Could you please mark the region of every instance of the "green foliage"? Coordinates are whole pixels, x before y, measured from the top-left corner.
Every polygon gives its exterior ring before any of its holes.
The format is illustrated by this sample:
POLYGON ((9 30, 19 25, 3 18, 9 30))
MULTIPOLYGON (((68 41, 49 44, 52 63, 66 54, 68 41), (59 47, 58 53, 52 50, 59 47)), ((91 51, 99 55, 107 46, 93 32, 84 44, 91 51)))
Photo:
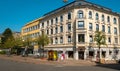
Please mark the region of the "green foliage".
POLYGON ((27 35, 25 39, 23 41, 23 46, 29 46, 27 47, 31 46, 32 39, 31 39, 30 35, 27 35))
POLYGON ((96 31, 95 34, 95 38, 94 39, 96 42, 99 48, 101 45, 106 45, 106 38, 105 33, 104 33, 101 31, 96 31))
POLYGON ((13 48, 15 45, 15 40, 11 38, 8 38, 4 44, 4 47, 7 48, 13 48))
POLYGON ((43 47, 48 44, 49 44, 50 41, 49 40, 48 36, 44 34, 43 34, 39 36, 36 41, 38 44, 38 45, 42 45, 42 47, 43 47))
POLYGON ((22 38, 19 37, 15 39, 14 43, 15 45, 13 46, 18 47, 23 46, 23 42, 22 38))
POLYGON ((6 51, 0 51, 0 54, 6 54, 6 51))
POLYGON ((13 39, 15 37, 13 37, 11 29, 7 28, 3 33, 2 36, 3 34, 2 43, 5 43, 8 39, 9 38, 13 39))

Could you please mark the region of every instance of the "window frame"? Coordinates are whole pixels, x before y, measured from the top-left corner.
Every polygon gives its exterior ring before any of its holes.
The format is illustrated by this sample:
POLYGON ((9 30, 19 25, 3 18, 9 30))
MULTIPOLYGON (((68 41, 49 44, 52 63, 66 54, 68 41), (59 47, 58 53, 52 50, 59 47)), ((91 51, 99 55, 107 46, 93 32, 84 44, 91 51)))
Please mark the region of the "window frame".
POLYGON ((78 29, 83 28, 84 28, 84 21, 78 21, 78 29), (81 24, 80 23, 82 23, 82 27, 81 24))

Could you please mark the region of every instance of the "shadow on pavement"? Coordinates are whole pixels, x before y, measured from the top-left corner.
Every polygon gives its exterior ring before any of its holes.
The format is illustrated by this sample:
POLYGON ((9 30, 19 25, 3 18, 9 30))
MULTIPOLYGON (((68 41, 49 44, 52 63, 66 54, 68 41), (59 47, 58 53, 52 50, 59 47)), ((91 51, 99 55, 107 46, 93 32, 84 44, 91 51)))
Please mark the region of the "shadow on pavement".
POLYGON ((107 68, 111 69, 120 70, 120 64, 98 64, 95 66, 107 68))

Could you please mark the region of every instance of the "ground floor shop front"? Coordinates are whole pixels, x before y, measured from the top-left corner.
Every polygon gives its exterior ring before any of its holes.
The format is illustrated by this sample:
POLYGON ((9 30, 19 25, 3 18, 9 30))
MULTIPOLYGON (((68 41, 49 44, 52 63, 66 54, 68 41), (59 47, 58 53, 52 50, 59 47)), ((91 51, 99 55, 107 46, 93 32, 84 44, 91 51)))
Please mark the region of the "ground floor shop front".
POLYGON ((53 47, 55 48, 45 48, 45 49, 48 53, 47 57, 50 57, 49 52, 51 51, 57 53, 55 54, 58 60, 59 58, 60 60, 63 55, 64 55, 64 58, 62 58, 63 59, 71 59, 80 60, 78 59, 86 60, 97 61, 97 60, 100 56, 101 60, 103 58, 106 60, 116 60, 120 59, 120 48, 100 48, 100 51, 99 49, 99 48, 85 47, 80 47, 76 48, 76 51, 73 51, 73 47, 67 48, 69 47, 65 48, 63 47, 59 48, 61 47, 57 48, 53 47), (100 55, 99 53, 100 52, 100 55))

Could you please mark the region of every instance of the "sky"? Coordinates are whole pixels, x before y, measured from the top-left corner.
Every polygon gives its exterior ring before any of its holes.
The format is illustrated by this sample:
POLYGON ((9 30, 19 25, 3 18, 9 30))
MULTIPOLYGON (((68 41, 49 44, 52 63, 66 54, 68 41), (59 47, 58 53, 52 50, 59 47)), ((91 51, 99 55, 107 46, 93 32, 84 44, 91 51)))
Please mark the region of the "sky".
MULTIPOLYGON (((63 3, 63 0, 0 0, 0 33, 3 33, 6 28, 10 28, 12 31, 16 32, 20 32, 22 27, 27 23, 38 18, 42 17, 44 14, 49 12, 60 7, 65 5, 65 3, 63 3)), ((116 12, 120 13, 120 0, 85 0, 96 4, 97 4, 107 7, 111 9, 115 12, 116 12)), ((73 0, 68 0, 68 3, 75 1, 73 0)))

